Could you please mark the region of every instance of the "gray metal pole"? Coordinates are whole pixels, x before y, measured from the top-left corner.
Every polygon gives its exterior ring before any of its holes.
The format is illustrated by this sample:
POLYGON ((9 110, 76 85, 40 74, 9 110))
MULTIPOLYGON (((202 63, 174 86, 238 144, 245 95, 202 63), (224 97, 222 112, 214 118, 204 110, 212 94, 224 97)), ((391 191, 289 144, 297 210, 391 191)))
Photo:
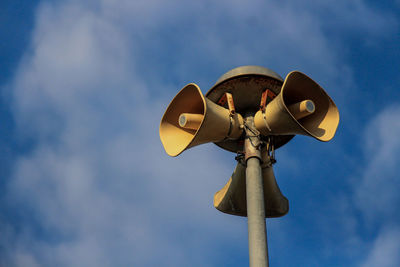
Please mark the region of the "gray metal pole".
POLYGON ((262 175, 260 163, 261 159, 261 154, 259 145, 260 141, 256 128, 254 126, 253 116, 246 116, 246 138, 244 146, 245 150, 245 157, 247 165, 246 172, 246 192, 247 206, 248 228, 249 250, 249 257, 250 267, 269 267, 265 215, 263 184, 262 175))

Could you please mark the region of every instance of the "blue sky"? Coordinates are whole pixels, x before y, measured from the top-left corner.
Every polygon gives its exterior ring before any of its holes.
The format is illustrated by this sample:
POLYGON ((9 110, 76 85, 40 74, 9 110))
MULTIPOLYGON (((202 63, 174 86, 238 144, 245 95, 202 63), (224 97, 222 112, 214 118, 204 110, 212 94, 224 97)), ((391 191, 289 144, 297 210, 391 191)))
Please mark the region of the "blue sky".
POLYGON ((205 93, 225 71, 243 65, 258 65, 270 68, 284 77, 292 70, 300 70, 318 82, 332 97, 340 110, 341 121, 335 138, 327 144, 308 137, 298 136, 277 151, 276 177, 282 192, 290 200, 290 211, 285 217, 267 220, 269 248, 271 266, 400 266, 400 196, 398 192, 400 188, 400 77, 400 1, 339 0, 335 1, 201 1, 121 0, 71 1, 2 1, 0 5, 0 88, 1 92, 0 157, 0 266, 244 266, 248 265, 247 226, 246 219, 222 214, 212 207, 213 194, 225 184, 235 167, 234 155, 211 144, 194 147, 176 158, 166 156, 158 136, 158 125, 164 110, 175 94, 189 82, 196 82, 205 93))

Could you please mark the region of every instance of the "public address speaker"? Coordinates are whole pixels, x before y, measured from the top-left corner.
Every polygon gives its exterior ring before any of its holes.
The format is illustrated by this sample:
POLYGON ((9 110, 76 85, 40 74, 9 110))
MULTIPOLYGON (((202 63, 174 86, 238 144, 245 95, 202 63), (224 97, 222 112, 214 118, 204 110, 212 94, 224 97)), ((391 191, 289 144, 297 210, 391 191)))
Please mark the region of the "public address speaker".
POLYGON ((214 103, 210 100, 204 97, 199 87, 194 82, 187 85, 176 95, 167 108, 162 118, 160 125, 160 138, 167 154, 171 156, 177 156, 185 150, 198 145, 210 142, 218 142, 227 139, 237 139, 242 135, 243 131, 241 125, 243 125, 243 119, 240 114, 231 112, 227 109, 214 103))
POLYGON ((314 81, 303 73, 297 71, 293 71, 288 74, 281 89, 281 91, 271 102, 267 104, 264 110, 260 110, 255 114, 254 121, 256 128, 260 131, 262 135, 282 135, 299 134, 313 137, 321 141, 328 141, 332 139, 335 134, 339 121, 339 113, 335 104, 326 92, 314 81))
MULTIPOLYGON (((228 214, 240 216, 247 216, 246 181, 246 167, 243 162, 239 161, 231 177, 224 187, 214 195, 214 207, 220 211, 228 214)), ((263 184, 265 214, 266 218, 279 217, 286 215, 289 210, 289 201, 281 192, 275 178, 271 160, 264 149, 262 152, 262 163, 261 168, 263 184)))

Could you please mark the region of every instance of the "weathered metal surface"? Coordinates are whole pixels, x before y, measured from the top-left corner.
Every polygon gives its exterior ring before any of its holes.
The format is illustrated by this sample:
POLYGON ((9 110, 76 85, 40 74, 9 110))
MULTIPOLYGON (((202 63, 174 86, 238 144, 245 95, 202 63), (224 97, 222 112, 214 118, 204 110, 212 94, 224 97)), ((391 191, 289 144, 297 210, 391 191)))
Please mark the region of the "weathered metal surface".
POLYGON ((247 166, 246 169, 246 192, 247 206, 248 228, 249 252, 249 259, 250 267, 261 267, 268 266, 268 254, 265 215, 264 196, 262 174, 260 162, 261 160, 261 148, 257 145, 260 141, 258 136, 254 136, 254 124, 252 116, 245 117, 245 120, 249 128, 246 128, 246 138, 251 139, 251 142, 245 142, 245 154, 249 153, 254 154, 254 149, 258 150, 258 156, 249 157, 246 161, 247 166))
MULTIPOLYGON (((255 113, 260 108, 260 101, 263 92, 267 89, 271 90, 275 95, 279 94, 283 83, 283 78, 271 70, 258 66, 242 66, 229 71, 220 77, 214 86, 204 95, 213 102, 217 103, 226 92, 230 93, 232 95, 235 105, 235 110, 237 113, 244 114, 248 112, 252 112, 255 113)), ((217 145, 226 150, 233 152, 243 151, 244 137, 243 135, 241 139, 235 140, 223 140, 225 141, 214 143, 217 145)), ((278 148, 291 140, 295 136, 291 135, 282 135, 274 137, 275 148, 278 148)), ((229 107, 225 105, 227 109, 229 107)))
POLYGON ((267 68, 259 66, 251 65, 247 65, 249 66, 241 66, 233 69, 227 72, 220 77, 215 84, 214 87, 225 81, 230 79, 234 77, 239 77, 244 75, 246 76, 250 74, 254 75, 258 75, 270 77, 280 81, 283 82, 283 78, 280 75, 273 71, 267 68))
MULTIPOLYGON (((214 207, 220 211, 229 214, 239 216, 247 216, 246 195, 246 165, 243 159, 239 159, 238 163, 231 177, 222 189, 217 192, 214 196, 214 207)), ((289 201, 281 192, 275 177, 272 164, 271 157, 267 155, 265 148, 261 151, 262 157, 262 165, 261 163, 263 186, 265 213, 265 217, 268 218, 280 217, 286 215, 289 210, 289 201)))

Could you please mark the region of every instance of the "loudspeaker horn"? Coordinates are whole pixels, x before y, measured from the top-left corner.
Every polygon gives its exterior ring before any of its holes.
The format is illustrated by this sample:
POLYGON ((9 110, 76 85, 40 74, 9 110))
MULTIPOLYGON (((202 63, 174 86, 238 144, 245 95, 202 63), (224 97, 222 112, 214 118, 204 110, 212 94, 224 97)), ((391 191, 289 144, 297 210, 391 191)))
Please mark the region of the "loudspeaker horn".
MULTIPOLYGON (((240 216, 247 216, 246 193, 246 167, 243 162, 239 161, 230 179, 224 187, 214 195, 214 207, 220 211, 228 214, 240 216)), ((266 218, 286 216, 289 210, 289 201, 281 192, 275 178, 270 158, 264 150, 262 157, 263 158, 262 171, 265 214, 266 218)))
POLYGON ((167 154, 171 156, 177 156, 185 150, 195 146, 209 142, 217 142, 228 139, 237 139, 243 134, 243 119, 240 114, 231 112, 227 109, 214 103, 203 95, 199 87, 194 82, 187 85, 176 95, 167 108, 162 118, 160 125, 160 138, 167 154))
POLYGON ((324 90, 314 81, 303 73, 297 71, 293 71, 288 74, 281 89, 281 91, 271 102, 267 104, 264 110, 259 110, 256 114, 254 120, 256 128, 264 135, 282 135, 299 134, 313 137, 321 141, 328 141, 332 139, 335 134, 339 121, 339 112, 334 102, 324 90))

